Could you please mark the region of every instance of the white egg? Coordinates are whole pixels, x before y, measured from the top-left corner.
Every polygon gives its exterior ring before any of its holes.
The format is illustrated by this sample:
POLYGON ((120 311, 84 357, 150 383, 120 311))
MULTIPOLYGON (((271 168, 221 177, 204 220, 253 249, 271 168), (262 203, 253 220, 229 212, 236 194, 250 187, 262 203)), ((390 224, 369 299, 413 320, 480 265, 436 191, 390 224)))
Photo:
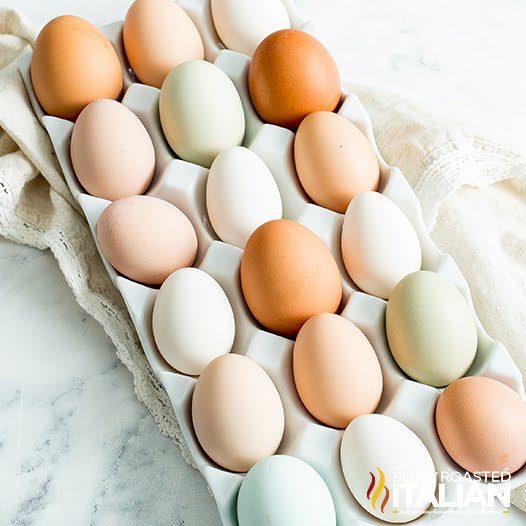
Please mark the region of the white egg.
POLYGON ((159 100, 159 114, 163 132, 172 149, 181 159, 204 166, 209 167, 216 156, 222 151, 230 147, 241 144, 245 133, 245 117, 240 97, 231 79, 215 65, 203 60, 191 60, 180 64, 167 75, 162 85, 159 100))
POLYGON ((153 308, 152 325, 155 341, 161 354, 170 365, 180 372, 191 375, 199 375, 208 363, 218 356, 230 352, 235 336, 235 324, 233 312, 228 299, 222 288, 210 275, 199 269, 190 267, 177 270, 168 277, 160 288, 153 308))
POLYGON ((351 492, 360 505, 373 516, 390 523, 404 523, 413 520, 421 515, 428 509, 436 488, 436 476, 434 463, 426 447, 417 435, 407 427, 391 417, 379 414, 361 415, 352 421, 343 434, 340 453, 342 467, 346 482, 351 492))
POLYGON ((282 218, 282 203, 279 190, 271 172, 266 165, 256 154, 244 147, 234 147, 220 153, 214 161, 209 172, 206 190, 206 200, 209 219, 216 233, 222 241, 243 248, 253 231, 261 225, 271 220, 282 218))
POLYGON ((211 10, 214 23, 217 32, 222 41, 228 49, 252 56, 256 48, 265 37, 278 30, 290 28, 290 21, 285 7, 281 0, 211 0, 211 10))
POLYGON ((365 292, 385 299, 389 297, 395 285, 409 273, 420 270, 422 259, 421 249, 418 237, 414 228, 408 219, 396 204, 378 192, 367 191, 359 194, 353 198, 346 211, 343 225, 341 242, 342 254, 345 266, 352 280, 365 292))
POLYGON ((238 495, 237 506, 239 526, 336 526, 336 518, 333 500, 328 488, 321 476, 309 465, 297 458, 284 455, 275 455, 262 460, 250 469, 243 481, 238 495))

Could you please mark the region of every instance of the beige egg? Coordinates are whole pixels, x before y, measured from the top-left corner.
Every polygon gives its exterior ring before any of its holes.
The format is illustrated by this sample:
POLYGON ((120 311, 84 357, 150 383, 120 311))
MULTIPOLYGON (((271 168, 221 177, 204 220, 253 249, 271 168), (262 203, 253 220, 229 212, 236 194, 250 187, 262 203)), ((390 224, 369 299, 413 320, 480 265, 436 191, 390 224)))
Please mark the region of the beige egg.
POLYGON ((135 74, 141 82, 155 87, 160 88, 165 78, 170 71, 179 64, 188 60, 198 60, 204 58, 204 51, 202 39, 194 23, 183 9, 174 0, 136 0, 128 10, 123 26, 123 41, 127 57, 131 67, 135 74))
POLYGON ((347 119, 335 113, 324 111, 318 111, 307 116, 299 126, 294 143, 294 155, 298 176, 305 191, 316 204, 344 214, 354 196, 363 191, 377 190, 379 182, 379 163, 368 140, 362 132, 347 119))
POLYGON ((438 401, 435 414, 437 430, 441 441, 448 454, 464 469, 471 472, 500 472, 513 473, 521 468, 526 462, 526 402, 512 389, 499 381, 485 377, 466 377, 453 382, 442 393, 438 401))
POLYGON ((322 423, 337 428, 345 428, 357 416, 374 412, 380 401, 383 385, 382 373, 378 359, 373 348, 363 333, 352 322, 336 314, 322 313, 309 319, 300 330, 295 343, 293 353, 293 368, 295 384, 299 395, 307 410, 322 423))
POLYGON ((155 161, 155 154, 152 141, 145 127, 136 115, 124 105, 116 101, 107 99, 99 99, 85 107, 79 116, 73 129, 70 148, 72 165, 79 181, 88 193, 94 196, 112 200, 127 196, 143 194, 147 189, 154 175, 155 161))
POLYGON ((166 201, 148 196, 132 196, 116 200, 105 209, 98 220, 96 230, 100 249, 114 268, 126 277, 143 284, 155 286, 161 285, 172 272, 181 268, 191 266, 195 259, 197 251, 197 236, 189 219, 176 207, 166 201))
POLYGON ((224 468, 236 472, 245 472, 260 460, 274 454, 280 445, 284 430, 284 413, 281 399, 271 379, 259 365, 245 356, 234 354, 224 354, 209 363, 197 381, 192 398, 192 419, 198 441, 211 459, 224 468))

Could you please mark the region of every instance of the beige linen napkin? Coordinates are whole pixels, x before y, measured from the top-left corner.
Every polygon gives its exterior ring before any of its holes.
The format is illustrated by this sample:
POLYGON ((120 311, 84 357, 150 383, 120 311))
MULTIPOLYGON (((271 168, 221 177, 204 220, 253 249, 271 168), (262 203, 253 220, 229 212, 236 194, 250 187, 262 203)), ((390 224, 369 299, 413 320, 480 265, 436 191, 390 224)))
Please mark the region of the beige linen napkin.
MULTIPOLYGON (((454 256, 470 285, 476 309, 483 325, 492 336, 506 345, 524 375, 526 371, 526 350, 522 348, 526 329, 526 239, 526 158, 487 139, 465 132, 461 127, 429 115, 398 97, 375 89, 352 86, 372 117, 379 148, 388 163, 401 168, 420 199, 426 223, 437 245, 454 256)), ((153 375, 143 353, 121 297, 107 276, 84 218, 67 188, 47 134, 34 116, 16 66, 17 56, 31 48, 35 35, 28 23, 12 10, 0 9, 0 234, 17 242, 52 251, 79 304, 101 324, 116 346, 118 358, 132 371, 137 396, 151 411, 161 431, 178 442, 187 460, 191 462, 165 391, 153 375)), ((526 485, 513 492, 514 503, 526 511, 526 485)))

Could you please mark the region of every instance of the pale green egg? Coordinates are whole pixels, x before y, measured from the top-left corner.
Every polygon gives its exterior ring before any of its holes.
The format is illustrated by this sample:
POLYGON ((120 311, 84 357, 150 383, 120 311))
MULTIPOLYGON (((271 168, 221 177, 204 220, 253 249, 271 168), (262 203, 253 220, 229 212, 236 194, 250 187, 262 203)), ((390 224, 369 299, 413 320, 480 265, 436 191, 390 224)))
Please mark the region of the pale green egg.
POLYGON ((421 383, 437 387, 446 386, 466 373, 474 360, 478 341, 476 323, 471 309, 463 295, 453 284, 438 274, 427 271, 418 271, 410 274, 397 283, 389 299, 386 312, 386 326, 387 336, 392 355, 399 366, 409 377, 421 383))
POLYGON ((159 103, 159 114, 164 135, 173 150, 181 159, 204 166, 209 167, 216 156, 222 151, 242 143, 245 132, 245 116, 239 95, 231 79, 215 65, 202 60, 191 60, 183 63, 174 68, 166 77, 161 88, 159 103))

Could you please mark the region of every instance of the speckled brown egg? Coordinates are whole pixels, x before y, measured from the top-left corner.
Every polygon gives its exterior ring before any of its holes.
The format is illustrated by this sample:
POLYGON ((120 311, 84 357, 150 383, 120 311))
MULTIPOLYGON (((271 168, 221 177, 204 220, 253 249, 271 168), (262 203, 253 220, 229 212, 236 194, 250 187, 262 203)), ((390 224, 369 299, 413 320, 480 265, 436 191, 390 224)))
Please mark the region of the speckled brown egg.
POLYGON ((311 199, 317 204, 343 214, 351 201, 359 192, 377 190, 380 174, 379 163, 367 138, 354 124, 342 116, 332 112, 320 111, 309 114, 301 123, 295 136, 294 153, 297 173, 303 187, 311 199))
POLYGON ((264 121, 294 130, 308 114, 319 110, 333 111, 339 103, 341 95, 340 78, 339 72, 334 60, 327 50, 317 39, 305 32, 293 29, 285 29, 273 33, 263 40, 254 53, 250 66, 248 79, 250 95, 256 110, 264 121))
POLYGON ((169 202, 153 197, 141 195, 121 198, 110 204, 101 215, 97 223, 96 232, 101 251, 116 270, 128 278, 143 284, 155 286, 161 285, 168 276, 180 268, 191 266, 195 259, 197 251, 197 237, 192 224, 183 212, 169 202))
POLYGON ((453 460, 469 472, 502 472, 513 473, 521 468, 526 462, 526 402, 510 387, 496 380, 485 377, 465 377, 451 383, 442 393, 437 403, 435 417, 438 434, 444 447, 453 460))
POLYGON ((123 87, 123 80, 120 62, 113 46, 100 30, 80 17, 65 15, 51 20, 41 31, 35 43, 31 65, 31 76, 33 88, 40 104, 47 114, 71 120, 75 120, 84 107, 94 100, 101 98, 117 99, 120 95, 123 87))
POLYGON ((336 262, 325 243, 309 229, 291 220, 275 220, 266 223, 256 229, 249 239, 242 257, 240 271, 242 290, 249 309, 257 320, 269 331, 288 337, 295 337, 302 326, 313 315, 324 312, 334 313, 339 307, 342 295, 342 283, 336 262))

